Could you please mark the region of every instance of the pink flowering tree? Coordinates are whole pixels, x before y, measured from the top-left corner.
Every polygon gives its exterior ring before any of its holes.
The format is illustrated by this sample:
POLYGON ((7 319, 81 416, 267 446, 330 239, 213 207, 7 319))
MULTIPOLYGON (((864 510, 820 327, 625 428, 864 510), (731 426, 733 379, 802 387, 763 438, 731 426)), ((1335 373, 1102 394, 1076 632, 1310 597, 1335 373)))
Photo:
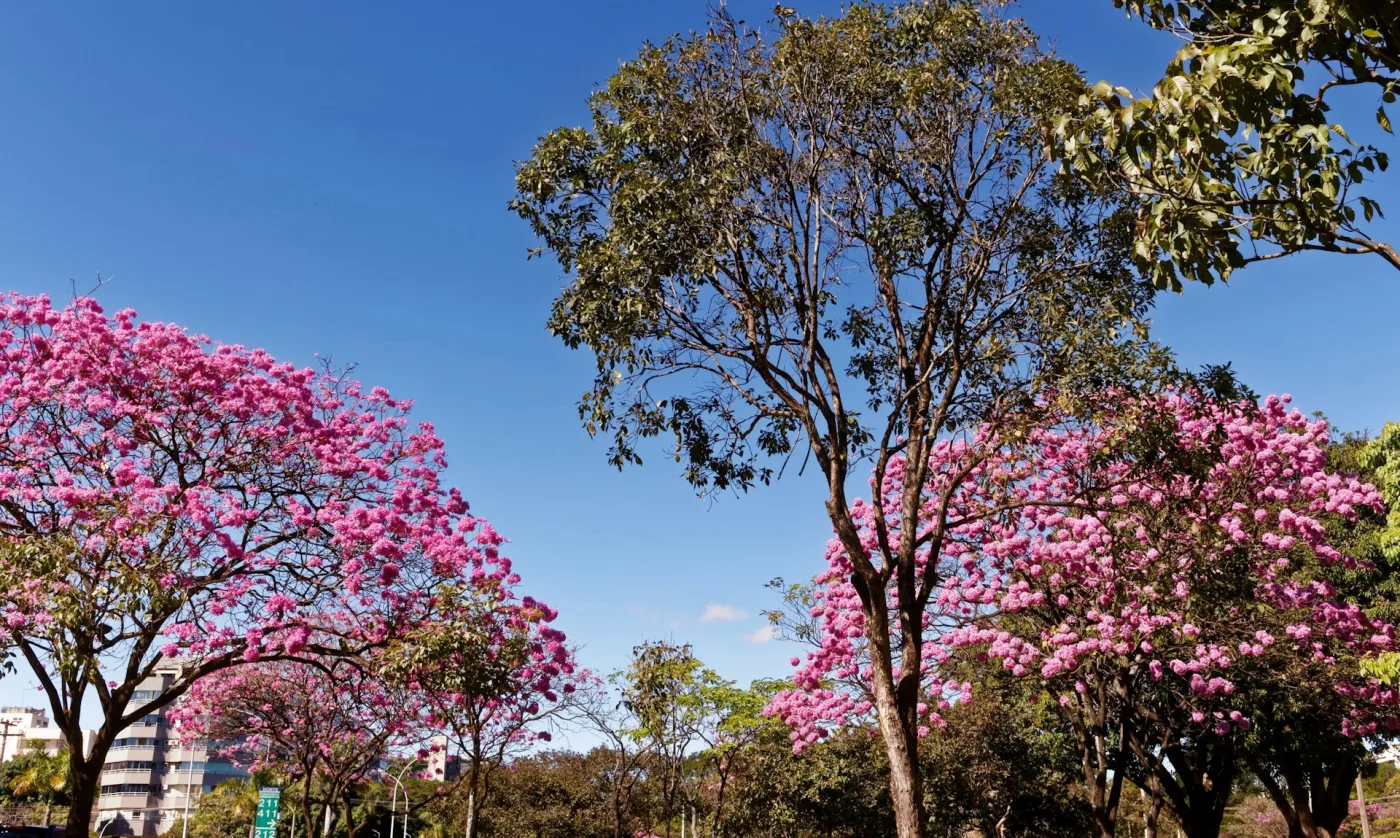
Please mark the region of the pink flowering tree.
POLYGON ((358 653, 384 644, 435 616, 434 590, 445 583, 479 590, 517 582, 495 550, 499 539, 488 525, 472 517, 459 493, 442 485, 443 445, 430 425, 409 423, 409 404, 335 374, 278 363, 264 351, 214 343, 174 325, 139 321, 131 310, 109 316, 90 298, 55 310, 46 298, 11 295, 0 300, 0 607, 10 648, 36 678, 69 745, 72 781, 68 835, 86 836, 102 765, 115 738, 131 723, 172 703, 201 678, 232 666, 263 660, 358 653), (168 668, 173 678, 155 699, 131 701, 141 680, 168 668), (99 711, 92 748, 83 748, 84 707, 99 711))
MULTIPOLYGON (((1061 708, 1078 741, 1085 782, 1101 835, 1113 836, 1123 781, 1133 771, 1170 805, 1191 838, 1217 834, 1237 755, 1232 750, 1251 726, 1245 692, 1280 688, 1303 673, 1329 687, 1331 699, 1348 705, 1347 733, 1373 733, 1388 715, 1394 694, 1361 677, 1356 663, 1392 647, 1394 630, 1338 598, 1326 572, 1352 564, 1330 541, 1324 521, 1380 506, 1375 488, 1326 470, 1327 428, 1270 397, 1263 405, 1219 404, 1197 396, 1169 393, 1151 398, 1106 398, 1093 423, 1045 423, 1012 440, 983 433, 965 442, 943 442, 930 459, 930 497, 950 496, 946 508, 922 509, 918 521, 891 532, 892 539, 928 529, 927 517, 946 518, 939 566, 921 570, 937 580, 924 630, 929 639, 920 674, 922 730, 936 726, 941 705, 969 693, 972 685, 947 681, 949 658, 969 656, 1036 683, 1061 708), (960 480, 952 494, 938 489, 944 474, 960 480)), ((769 709, 791 725, 798 747, 869 713, 863 619, 843 548, 833 545, 815 594, 822 639, 794 676, 797 688, 776 698, 769 709)), ((877 503, 900 496, 903 471, 896 462, 882 476, 877 503)))
POLYGON ((448 744, 463 760, 459 782, 465 785, 467 799, 466 838, 474 838, 493 772, 513 757, 552 739, 553 731, 570 715, 580 691, 596 690, 596 679, 576 665, 564 634, 551 626, 557 612, 530 597, 507 603, 486 603, 461 596, 459 591, 439 591, 444 618, 422 626, 394 648, 395 661, 389 670, 423 697, 426 716, 433 728, 447 732, 448 744))
POLYGON ((211 753, 221 753, 252 769, 266 768, 302 784, 298 817, 307 827, 334 820, 337 805, 349 836, 357 834, 352 797, 356 787, 372 779, 381 758, 421 747, 430 735, 422 697, 381 676, 377 661, 331 658, 319 663, 286 660, 268 661, 222 670, 197 681, 172 713, 187 748, 198 740, 206 740, 211 753))

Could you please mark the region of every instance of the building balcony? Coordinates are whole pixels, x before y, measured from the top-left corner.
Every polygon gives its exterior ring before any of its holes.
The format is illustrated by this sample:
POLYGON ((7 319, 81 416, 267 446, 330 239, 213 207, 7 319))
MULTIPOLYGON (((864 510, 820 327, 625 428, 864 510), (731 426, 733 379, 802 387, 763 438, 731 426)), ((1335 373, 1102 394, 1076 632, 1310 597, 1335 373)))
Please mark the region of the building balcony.
POLYGON ((146 761, 155 762, 158 751, 154 746, 147 745, 127 746, 113 747, 109 752, 108 759, 114 761, 146 761))
POLYGON ((120 793, 104 794, 100 795, 97 801, 97 810, 102 811, 117 809, 148 809, 150 797, 149 793, 133 792, 122 792, 120 793))
POLYGON ((152 784, 156 775, 152 769, 126 769, 108 770, 104 769, 101 774, 101 785, 152 784))
POLYGON ((207 750, 203 745, 186 748, 182 746, 169 746, 164 752, 164 759, 168 764, 183 763, 187 761, 204 762, 207 758, 207 750))

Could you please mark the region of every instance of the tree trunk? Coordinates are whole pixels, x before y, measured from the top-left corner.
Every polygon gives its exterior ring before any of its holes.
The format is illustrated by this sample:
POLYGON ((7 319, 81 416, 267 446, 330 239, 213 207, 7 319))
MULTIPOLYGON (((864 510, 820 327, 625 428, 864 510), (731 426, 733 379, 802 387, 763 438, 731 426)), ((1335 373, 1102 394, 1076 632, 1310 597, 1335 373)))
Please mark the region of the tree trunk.
POLYGON ((1144 838, 1157 838, 1160 814, 1164 801, 1159 785, 1154 775, 1151 783, 1153 787, 1149 807, 1145 817, 1144 838))
POLYGON ((101 758, 97 758, 98 747, 94 744, 94 756, 84 760, 80 755, 70 754, 71 783, 70 802, 64 832, 65 838, 87 838, 92 832, 92 816, 100 785, 100 773, 106 749, 101 749, 101 758))
MULTIPOLYGON (((304 782, 304 786, 301 800, 299 806, 302 816, 303 826, 303 830, 308 838, 313 835, 314 823, 312 812, 312 804, 310 796, 310 776, 308 774, 304 782)), ((292 838, 296 838, 293 834, 292 838)))
POLYGON ((51 825, 51 819, 52 799, 45 799, 44 813, 43 826, 48 827, 51 825))
POLYGON ((878 674, 876 678, 877 707, 880 728, 890 766, 889 785, 898 838, 924 838, 925 834, 922 801, 920 797, 916 745, 905 731, 891 685, 882 691, 878 674))
POLYGON ((1246 761, 1277 806, 1289 827, 1289 838, 1335 838, 1348 813, 1351 787, 1361 769, 1357 760, 1338 760, 1329 772, 1315 760, 1306 762, 1297 752, 1284 752, 1276 757, 1276 764, 1285 781, 1281 786, 1254 755, 1246 754, 1246 761))
POLYGON ((851 575, 851 581, 861 600, 866 619, 866 636, 870 653, 875 702, 879 726, 890 766, 889 788, 898 838, 926 838, 917 754, 916 730, 906 723, 903 703, 912 713, 918 698, 918 670, 901 679, 898 688, 892 679, 893 651, 891 647, 889 617, 883 588, 877 589, 857 571, 851 575), (910 700, 901 703, 901 696, 910 700))
POLYGON ((465 834, 465 838, 476 838, 477 809, 478 810, 475 791, 473 788, 468 795, 467 818, 465 834))
POLYGON ((1152 749, 1149 743, 1134 741, 1133 748, 1140 762, 1147 766, 1153 800, 1158 807, 1167 802, 1185 838, 1218 838, 1228 803, 1236 783, 1238 766, 1235 740, 1228 737, 1212 737, 1185 744, 1178 741, 1152 749))
POLYGON ((615 774, 614 780, 613 799, 614 828, 613 833, 614 838, 623 838, 622 790, 617 784, 621 782, 615 774))
POLYGON ((350 793, 347 791, 343 799, 344 816, 346 821, 348 838, 355 838, 358 828, 353 815, 353 804, 350 793))

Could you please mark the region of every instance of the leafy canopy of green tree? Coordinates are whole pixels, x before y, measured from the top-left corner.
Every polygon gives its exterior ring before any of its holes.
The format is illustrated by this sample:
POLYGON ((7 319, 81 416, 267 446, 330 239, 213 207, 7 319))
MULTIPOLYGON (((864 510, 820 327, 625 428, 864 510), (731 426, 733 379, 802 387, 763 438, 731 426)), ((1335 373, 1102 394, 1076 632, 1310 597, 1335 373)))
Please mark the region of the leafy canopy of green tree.
POLYGON ((1383 133, 1393 132, 1387 107, 1400 91, 1400 15, 1388 0, 1113 0, 1155 28, 1177 32, 1186 42, 1149 95, 1134 97, 1129 90, 1102 81, 1086 95, 1081 111, 1062 115, 1057 124, 1062 153, 1074 169, 1094 179, 1126 185, 1145 201, 1136 234, 1136 261, 1159 287, 1180 289, 1184 279, 1210 283, 1249 263, 1304 251, 1378 255, 1400 271, 1400 251, 1379 237, 1380 204, 1366 192, 1373 177, 1388 168, 1385 148, 1354 140, 1330 113, 1339 95, 1365 96, 1383 133))
POLYGON ((641 440, 669 436, 687 479, 700 490, 744 489, 780 476, 785 463, 816 468, 827 484, 826 510, 868 594, 867 639, 900 836, 923 835, 917 737, 924 608, 939 579, 918 574, 920 549, 937 541, 942 522, 931 522, 927 542, 882 538, 871 556, 862 546, 846 492, 851 479, 903 457, 909 465, 904 513, 911 521, 922 504, 929 449, 940 439, 987 421, 1013 423, 1050 387, 1063 397, 1136 378, 1160 356, 1142 338, 1153 291, 1132 276, 1131 218, 1118 201, 1058 172, 1047 151, 1052 117, 1075 104, 1085 85, 1070 65, 1040 51, 1035 34, 987 1, 940 0, 889 6, 856 2, 839 17, 807 19, 781 7, 770 27, 754 30, 719 12, 706 31, 645 48, 590 98, 590 125, 551 131, 518 168, 513 205, 569 277, 548 324, 568 345, 592 350, 598 368, 579 409, 588 431, 610 435, 614 464, 639 463, 641 440), (897 614, 884 607, 890 589, 898 590, 897 614))

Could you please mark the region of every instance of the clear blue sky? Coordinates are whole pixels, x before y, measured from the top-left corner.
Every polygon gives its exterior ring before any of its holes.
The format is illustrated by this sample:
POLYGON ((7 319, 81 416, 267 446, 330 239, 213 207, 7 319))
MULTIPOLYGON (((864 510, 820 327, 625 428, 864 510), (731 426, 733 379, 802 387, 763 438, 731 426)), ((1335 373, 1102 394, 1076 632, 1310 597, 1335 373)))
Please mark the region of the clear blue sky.
MULTIPOLYGON (((509 538, 527 591, 555 605, 588 666, 619 667, 635 642, 664 635, 693 643, 702 658, 736 681, 786 673, 789 648, 745 642, 773 600, 761 585, 771 577, 805 578, 819 569, 827 532, 819 484, 795 480, 713 504, 696 499, 658 448, 645 468, 616 473, 578 425, 574 402, 588 381, 591 360, 551 340, 542 326, 560 279, 552 263, 524 260, 531 238, 504 206, 512 193, 512 165, 551 127, 583 122, 585 95, 645 41, 704 24, 704 0, 526 3, 29 3, 6 7, 0 39, 0 287, 65 297, 72 279, 85 290, 99 273, 114 280, 99 293, 109 310, 132 306, 148 319, 172 320, 224 341, 265 346, 281 359, 310 364, 317 352, 357 366, 361 379, 417 400, 416 416, 434 423, 448 442, 452 477, 509 538), (712 602, 747 613, 737 621, 699 621, 712 602)), ((1290 391, 1305 410, 1322 409, 1346 428, 1374 427, 1400 416, 1400 355, 1394 326, 1400 307, 1400 274, 1370 258, 1320 257, 1249 268, 1228 288, 1193 287, 1158 304, 1159 333, 1190 363, 1228 360, 1260 392, 1290 391)), ((1143 89, 1155 80, 1175 45, 1113 9, 1109 0, 1027 0, 1022 13, 1088 75, 1143 89)), ((0 685, 0 697, 37 699, 17 676, 0 685)), ((770 2, 731 2, 740 17, 766 15, 770 2)), ((835 10, 836 3, 787 1, 806 14, 835 10)))

